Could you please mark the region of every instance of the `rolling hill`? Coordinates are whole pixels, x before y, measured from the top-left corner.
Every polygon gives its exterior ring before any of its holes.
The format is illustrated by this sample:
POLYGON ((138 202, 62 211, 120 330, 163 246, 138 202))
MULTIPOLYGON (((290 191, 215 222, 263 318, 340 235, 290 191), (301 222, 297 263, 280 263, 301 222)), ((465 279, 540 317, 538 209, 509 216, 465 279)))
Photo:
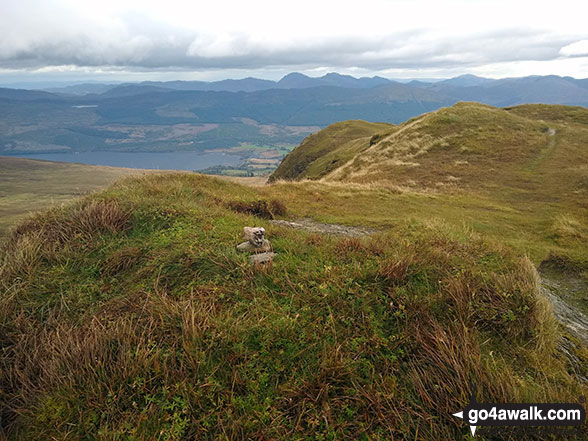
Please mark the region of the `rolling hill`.
POLYGON ((0 153, 103 151, 200 151, 233 148, 243 144, 275 147, 297 145, 309 134, 336 122, 351 119, 398 124, 417 116, 462 101, 474 101, 501 107, 532 103, 540 103, 588 106, 588 90, 585 80, 556 76, 513 78, 494 80, 471 76, 463 76, 435 83, 415 82, 404 84, 378 77, 358 78, 332 73, 316 78, 294 73, 276 81, 251 78, 213 82, 172 81, 101 85, 74 85, 69 95, 63 87, 54 93, 26 90, 0 89, 0 153))
POLYGON ((453 106, 420 116, 399 125, 383 125, 373 126, 356 121, 338 123, 310 136, 287 156, 269 179, 315 179, 351 183, 378 183, 431 190, 442 187, 492 192, 499 187, 507 187, 517 191, 550 192, 557 188, 560 199, 583 193, 586 174, 588 137, 587 133, 588 109, 579 107, 528 105, 502 109, 475 103, 459 103, 453 106), (339 138, 334 132, 343 130, 350 134, 347 138, 339 138), (366 130, 354 130, 361 123, 366 130), (540 184, 550 185, 544 189, 540 184))
MULTIPOLYGON (((429 211, 453 222, 468 221, 487 234, 533 255, 538 265, 550 255, 562 255, 588 283, 588 259, 583 244, 588 238, 588 110, 581 107, 532 104, 502 109, 476 103, 459 103, 454 106, 426 114, 399 125, 371 124, 360 121, 348 121, 335 124, 307 138, 285 158, 268 182, 297 181, 311 185, 308 180, 338 188, 351 187, 380 189, 387 191, 413 195, 402 209, 396 204, 393 212, 385 211, 388 215, 405 219, 418 218, 429 211), (415 203, 414 194, 421 194, 424 200, 429 199, 427 208, 415 203)), ((588 288, 582 288, 573 301, 578 308, 588 313, 588 288)), ((370 207, 365 207, 368 219, 379 215, 370 207)))
MULTIPOLYGON (((128 178, 67 205, 38 214, 15 226, 0 248, 0 434, 11 440, 84 438, 107 439, 339 439, 460 440, 469 436, 469 428, 452 415, 469 403, 474 383, 478 402, 575 402, 588 392, 588 353, 584 324, 588 309, 588 237, 586 108, 532 104, 504 109, 473 103, 459 103, 396 125, 349 121, 335 124, 308 138, 285 159, 273 184, 251 188, 190 172, 128 178), (277 255, 269 265, 253 266, 236 249, 244 226, 263 226, 277 255), (347 235, 350 226, 361 227, 362 237, 347 235)), ((540 440, 544 435, 534 430, 490 433, 479 427, 476 437, 491 440, 540 440)), ((562 439, 584 439, 588 434, 585 423, 577 434, 563 433, 562 439)))
MULTIPOLYGON (((80 438, 183 439, 298 438, 460 440, 470 430, 451 414, 467 405, 474 381, 479 402, 569 402, 586 393, 587 355, 579 342, 556 324, 541 289, 534 265, 520 253, 461 226, 435 222, 434 201, 352 186, 330 187, 325 184, 277 184, 261 188, 248 188, 193 173, 131 178, 67 206, 40 214, 17 226, 2 247, 0 265, 0 332, 3 350, 0 354, 0 429, 9 440, 80 438), (335 236, 291 228, 270 222, 271 213, 255 211, 261 202, 276 201, 281 219, 306 215, 379 225, 380 231, 363 238, 335 236), (246 224, 264 226, 277 254, 272 264, 254 268, 234 249, 246 224), (425 202, 409 223, 390 213, 425 202)), ((537 439, 531 430, 517 439, 537 439)))

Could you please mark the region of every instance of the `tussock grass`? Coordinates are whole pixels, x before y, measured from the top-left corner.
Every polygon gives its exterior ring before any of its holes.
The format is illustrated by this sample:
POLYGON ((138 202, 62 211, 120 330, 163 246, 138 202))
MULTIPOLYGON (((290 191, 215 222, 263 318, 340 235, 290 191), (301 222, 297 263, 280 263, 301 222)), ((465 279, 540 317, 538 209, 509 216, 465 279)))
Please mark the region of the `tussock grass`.
POLYGON ((10 251, 6 254, 2 254, 0 262, 0 276, 2 279, 9 278, 22 278, 26 279, 33 275, 35 270, 41 262, 44 244, 42 234, 38 233, 34 233, 21 236, 17 238, 13 238, 9 247, 10 251))
POLYGON ((582 240, 588 239, 588 228, 584 226, 581 222, 568 214, 561 214, 556 217, 552 227, 554 234, 558 237, 566 239, 567 238, 582 240))
POLYGON ((143 254, 143 250, 138 247, 131 247, 127 248, 124 248, 115 252, 108 257, 101 266, 102 273, 106 275, 113 275, 121 271, 127 270, 133 266, 143 254))
POLYGON ((79 237, 84 240, 97 233, 107 231, 112 233, 126 229, 131 216, 130 212, 123 210, 116 201, 100 201, 86 200, 78 204, 73 210, 69 209, 66 214, 64 209, 55 209, 47 213, 35 216, 17 226, 10 239, 18 241, 20 237, 24 236, 31 232, 40 235, 43 242, 49 245, 60 245, 79 237))
POLYGON ((10 279, 14 277, 28 278, 43 260, 49 260, 58 258, 62 249, 70 245, 79 247, 83 247, 97 234, 106 232, 115 233, 130 228, 131 212, 122 208, 116 201, 105 201, 86 199, 68 208, 55 208, 45 213, 35 215, 17 226, 13 231, 8 241, 2 245, 0 259, 0 287, 3 280, 10 279))
MULTIPOLYGON (((128 179, 95 196, 43 216, 15 231, 2 253, 15 267, 1 273, 0 318, 0 428, 9 439, 405 439, 462 439, 468 429, 450 415, 468 402, 470 381, 477 385, 479 399, 507 401, 545 401, 574 400, 587 389, 566 368, 565 362, 554 348, 560 332, 539 293, 533 264, 475 234, 446 222, 399 222, 394 228, 366 238, 337 238, 276 226, 259 217, 230 210, 228 201, 272 200, 267 188, 255 189, 197 175, 181 174, 128 179), (272 265, 254 269, 234 248, 246 224, 264 226, 278 256, 272 265), (16 260, 23 240, 31 241, 31 252, 16 260), (41 241, 33 242, 37 236, 51 238, 50 259, 41 241), (42 259, 31 259, 38 245, 42 259), (91 224, 87 213, 99 213, 91 224)), ((319 189, 296 183, 289 191, 313 196, 319 189)), ((329 187, 320 194, 328 200, 337 189, 329 187)), ((372 203, 384 194, 366 192, 372 203)))

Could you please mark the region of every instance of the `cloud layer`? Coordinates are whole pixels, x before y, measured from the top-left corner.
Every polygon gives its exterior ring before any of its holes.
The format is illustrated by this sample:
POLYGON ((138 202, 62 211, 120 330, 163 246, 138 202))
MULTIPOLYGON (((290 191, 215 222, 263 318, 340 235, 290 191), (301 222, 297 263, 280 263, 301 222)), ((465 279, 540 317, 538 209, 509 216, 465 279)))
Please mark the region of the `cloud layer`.
POLYGON ((537 2, 475 1, 404 1, 364 0, 356 3, 301 1, 282 7, 279 2, 198 2, 135 0, 126 1, 22 0, 16 2, 0 0, 3 4, 0 19, 0 68, 34 70, 55 67, 134 70, 185 70, 226 69, 255 70, 277 68, 300 70, 324 67, 373 71, 396 69, 459 69, 514 62, 561 60, 566 57, 584 57, 588 55, 588 32, 580 11, 573 13, 579 2, 560 1, 556 9, 537 2))

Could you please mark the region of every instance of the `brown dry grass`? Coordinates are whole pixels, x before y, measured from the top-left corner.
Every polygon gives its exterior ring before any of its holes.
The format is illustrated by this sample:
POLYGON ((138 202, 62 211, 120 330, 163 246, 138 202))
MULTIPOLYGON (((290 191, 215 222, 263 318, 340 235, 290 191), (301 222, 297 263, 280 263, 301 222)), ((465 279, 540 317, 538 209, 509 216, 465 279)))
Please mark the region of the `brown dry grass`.
POLYGON ((128 224, 131 215, 129 211, 123 210, 117 201, 89 201, 85 200, 79 203, 75 209, 69 211, 65 218, 63 211, 58 209, 35 216, 17 226, 11 237, 12 241, 18 241, 21 237, 33 232, 40 234, 45 243, 59 245, 78 238, 86 239, 99 232, 108 231, 112 233, 128 228, 128 224))
POLYGON ((44 213, 35 215, 17 226, 13 231, 9 239, 1 248, 0 273, 0 280, 9 280, 16 277, 28 278, 43 259, 53 259, 61 249, 68 244, 75 243, 78 247, 88 243, 92 238, 98 234, 107 232, 112 233, 123 231, 130 228, 131 210, 123 209, 117 201, 84 200, 77 203, 74 209, 66 211, 62 208, 57 208, 44 213))
POLYGON ((526 347, 518 356, 547 378, 554 376, 553 365, 563 368, 561 361, 554 361, 553 356, 558 335, 557 326, 548 301, 539 292, 537 272, 528 259, 523 259, 517 270, 502 276, 496 276, 492 284, 483 284, 468 274, 445 280, 439 298, 432 303, 430 298, 408 302, 405 338, 412 342, 414 357, 409 361, 408 382, 420 404, 412 410, 416 418, 430 419, 430 409, 437 409, 445 424, 432 421, 430 432, 423 433, 424 439, 453 439, 459 432, 450 428, 460 424, 450 415, 470 401, 471 394, 477 390, 483 392, 475 397, 479 401, 502 402, 522 402, 526 400, 545 401, 565 397, 554 383, 549 387, 523 389, 512 368, 502 356, 484 347, 484 340, 497 332, 503 336, 505 345, 513 345, 513 341, 528 342, 526 347), (517 312, 516 318, 509 318, 506 312, 514 308, 511 297, 513 292, 517 292, 525 303, 517 312), (448 307, 445 316, 431 313, 440 301, 448 307))
MULTIPOLYGON (((133 400, 132 393, 124 386, 146 372, 154 372, 169 384, 197 375, 199 361, 188 357, 178 364, 164 355, 157 346, 165 344, 166 351, 189 350, 193 342, 201 340, 216 310, 216 298, 195 292, 183 300, 174 300, 161 291, 156 295, 145 293, 134 297, 110 301, 101 310, 78 323, 73 323, 64 317, 66 309, 56 309, 41 327, 34 318, 22 312, 12 319, 10 326, 2 326, 4 351, 0 368, 0 386, 4 395, 18 390, 0 411, 0 420, 4 429, 10 431, 12 422, 17 417, 25 421, 32 416, 26 409, 37 409, 48 404, 38 403, 37 398, 49 391, 83 388, 93 403, 106 403, 110 396, 123 401, 133 400), (180 323, 182 331, 179 339, 172 323, 180 323), (38 332, 30 332, 34 328, 38 332)), ((3 314, 11 310, 11 298, 3 298, 0 306, 3 314)), ((59 421, 59 415, 55 415, 55 421, 46 421, 48 430, 57 430, 50 425, 59 421)), ((157 387, 145 383, 142 388, 157 387)))
POLYGON ((103 275, 112 275, 130 268, 136 263, 143 254, 143 250, 138 247, 128 247, 120 250, 114 253, 105 260, 101 267, 103 275))
POLYGON ((256 216, 265 219, 273 219, 277 216, 285 216, 287 213, 286 205, 282 201, 275 199, 269 201, 263 200, 259 200, 250 202, 238 201, 230 201, 226 203, 227 207, 236 212, 256 216))

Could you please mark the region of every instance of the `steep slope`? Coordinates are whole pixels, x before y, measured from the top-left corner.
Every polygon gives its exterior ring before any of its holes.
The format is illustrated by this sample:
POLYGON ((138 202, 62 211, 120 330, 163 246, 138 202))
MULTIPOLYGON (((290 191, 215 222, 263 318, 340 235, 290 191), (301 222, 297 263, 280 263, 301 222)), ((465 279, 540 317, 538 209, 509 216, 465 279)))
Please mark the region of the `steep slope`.
POLYGON ((540 151, 549 141, 548 127, 543 123, 522 118, 502 110, 474 103, 460 103, 455 106, 427 114, 401 125, 398 130, 384 138, 325 178, 335 180, 349 180, 355 182, 373 182, 385 180, 404 186, 411 180, 424 187, 430 187, 451 181, 477 184, 499 182, 506 176, 513 176, 513 168, 520 168, 540 151))
MULTIPOLYGON (((361 145, 347 162, 333 164, 325 160, 329 150, 338 148, 338 142, 328 144, 329 130, 309 137, 286 157, 274 175, 275 178, 307 177, 329 181, 364 183, 379 183, 425 189, 444 188, 466 188, 490 191, 499 187, 542 192, 539 183, 552 185, 564 196, 576 191, 581 191, 586 172, 583 168, 588 165, 588 159, 586 155, 588 110, 580 107, 532 105, 504 109, 473 103, 460 103, 419 117, 397 126, 384 135, 374 138, 369 146, 370 133, 364 133, 361 145), (316 151, 316 141, 321 140, 321 156, 312 156, 313 161, 297 162, 296 158, 307 157, 306 151, 316 151)), ((374 131, 371 135, 383 133, 374 131)))
POLYGON ((394 131, 394 125, 383 123, 373 123, 352 120, 333 124, 327 128, 307 137, 296 151, 287 156, 270 178, 270 182, 280 179, 286 179, 315 178, 341 165, 369 146, 369 139, 376 134, 394 131))
MULTIPOLYGON (((435 199, 423 200, 429 210, 419 220, 399 221, 368 238, 339 238, 283 227, 251 214, 253 209, 278 197, 291 216, 347 216, 350 210, 366 222, 380 222, 378 214, 402 210, 419 200, 386 192, 303 182, 247 188, 192 173, 128 179, 76 203, 35 216, 16 228, 0 253, 0 434, 11 440, 64 439, 285 439, 462 440, 470 429, 451 415, 468 404, 474 383, 480 402, 574 402, 588 391, 579 378, 586 377, 586 353, 579 349, 573 366, 557 349, 561 334, 540 292, 537 273, 527 258, 461 227, 431 222, 435 199), (245 225, 265 226, 277 256, 271 265, 253 268, 235 249, 245 225)), ((535 432, 516 433, 520 440, 539 440, 535 432)), ((588 434, 582 426, 580 438, 588 434)))

